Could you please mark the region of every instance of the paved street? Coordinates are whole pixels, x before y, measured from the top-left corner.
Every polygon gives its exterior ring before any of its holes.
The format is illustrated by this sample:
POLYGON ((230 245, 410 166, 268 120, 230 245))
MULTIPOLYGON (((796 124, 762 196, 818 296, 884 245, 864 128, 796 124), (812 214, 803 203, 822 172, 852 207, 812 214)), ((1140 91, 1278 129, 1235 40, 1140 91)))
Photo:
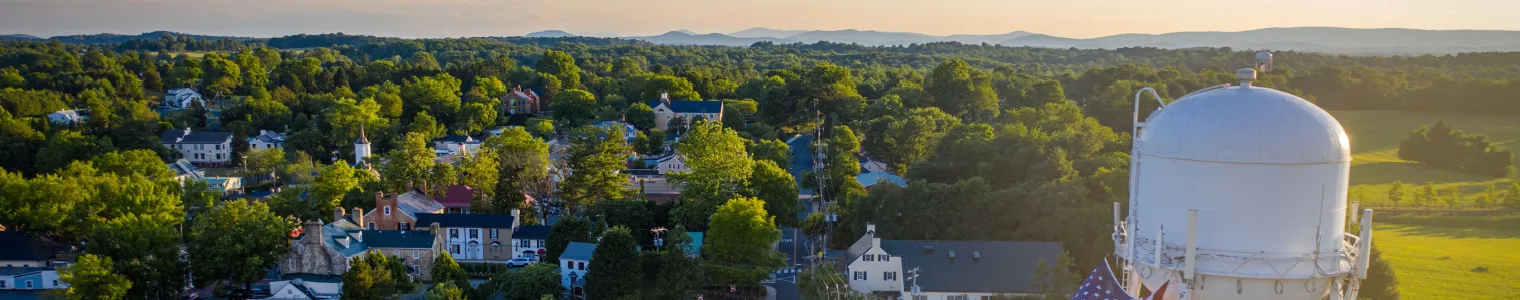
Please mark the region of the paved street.
POLYGON ((783 267, 772 274, 772 279, 766 281, 765 285, 774 288, 777 294, 775 299, 784 300, 790 300, 801 299, 798 290, 796 277, 806 266, 809 246, 805 238, 800 240, 801 233, 799 229, 790 227, 782 227, 783 236, 777 250, 785 256, 788 267, 783 267))

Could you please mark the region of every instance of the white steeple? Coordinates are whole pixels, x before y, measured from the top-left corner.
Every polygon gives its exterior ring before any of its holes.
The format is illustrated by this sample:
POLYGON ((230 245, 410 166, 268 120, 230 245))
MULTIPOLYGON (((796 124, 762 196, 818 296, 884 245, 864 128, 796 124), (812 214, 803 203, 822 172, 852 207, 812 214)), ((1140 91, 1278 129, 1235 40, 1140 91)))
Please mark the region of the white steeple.
POLYGON ((365 158, 370 156, 371 154, 370 144, 365 135, 365 130, 363 125, 361 123, 361 128, 359 136, 355 142, 354 147, 354 156, 355 154, 354 164, 357 165, 362 164, 365 158))

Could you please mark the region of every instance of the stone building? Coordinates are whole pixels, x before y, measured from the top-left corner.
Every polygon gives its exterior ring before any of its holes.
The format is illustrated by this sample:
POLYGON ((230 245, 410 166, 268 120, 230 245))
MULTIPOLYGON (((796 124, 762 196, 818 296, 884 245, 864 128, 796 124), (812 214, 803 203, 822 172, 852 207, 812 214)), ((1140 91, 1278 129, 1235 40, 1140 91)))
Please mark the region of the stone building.
POLYGON ((279 265, 281 275, 296 274, 329 275, 341 275, 349 269, 352 259, 378 253, 394 257, 401 260, 415 280, 429 280, 433 261, 436 255, 444 248, 445 239, 433 229, 443 230, 436 223, 418 230, 369 230, 357 224, 367 223, 357 207, 346 217, 341 209, 335 211, 334 222, 322 224, 316 221, 303 222, 300 235, 292 239, 291 251, 279 265))

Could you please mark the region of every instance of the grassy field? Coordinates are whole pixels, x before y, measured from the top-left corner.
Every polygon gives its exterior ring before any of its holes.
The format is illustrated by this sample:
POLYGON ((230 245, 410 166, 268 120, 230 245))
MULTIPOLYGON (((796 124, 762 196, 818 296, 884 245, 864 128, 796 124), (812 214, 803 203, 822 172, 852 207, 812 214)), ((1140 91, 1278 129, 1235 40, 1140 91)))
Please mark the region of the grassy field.
POLYGON ((1514 179, 1483 176, 1421 166, 1412 162, 1400 160, 1397 155, 1400 142, 1406 137, 1409 131, 1443 120, 1452 126, 1470 133, 1485 134, 1498 146, 1513 149, 1520 146, 1520 115, 1501 115, 1373 111, 1341 111, 1332 113, 1348 132, 1353 152, 1351 175, 1352 195, 1363 194, 1363 202, 1386 202, 1388 189, 1395 180, 1406 183, 1406 191, 1412 191, 1408 185, 1422 185, 1427 181, 1431 182, 1443 193, 1456 186, 1464 195, 1464 203, 1471 203, 1489 186, 1494 184, 1501 193, 1514 179))
MULTIPOLYGON (((1520 217, 1497 218, 1457 217, 1420 218, 1414 217, 1384 217, 1376 219, 1374 241, 1392 263, 1399 276, 1402 299, 1520 299, 1520 230, 1520 217)), ((1514 179, 1483 176, 1426 167, 1398 159, 1398 147, 1409 131, 1443 120, 1452 126, 1470 133, 1485 134, 1500 147, 1515 149, 1520 146, 1520 115, 1502 115, 1366 111, 1331 112, 1348 132, 1353 152, 1351 175, 1352 195, 1362 195, 1363 202, 1386 202, 1388 189, 1395 180, 1419 186, 1430 180, 1443 193, 1455 186, 1464 193, 1466 203, 1471 203, 1487 186, 1496 185, 1500 192, 1514 179)))
MULTIPOLYGON (((180 54, 185 54, 190 57, 198 59, 203 57, 207 52, 205 51, 172 51, 167 53, 172 57, 176 57, 180 54)), ((158 51, 151 51, 147 53, 154 56, 158 55, 158 51)))
POLYGON ((1452 224, 1436 219, 1407 218, 1387 218, 1376 222, 1373 241, 1392 264, 1399 277, 1399 289, 1403 299, 1520 299, 1520 250, 1520 218, 1509 217, 1501 221, 1491 218, 1467 218, 1465 224, 1452 224))

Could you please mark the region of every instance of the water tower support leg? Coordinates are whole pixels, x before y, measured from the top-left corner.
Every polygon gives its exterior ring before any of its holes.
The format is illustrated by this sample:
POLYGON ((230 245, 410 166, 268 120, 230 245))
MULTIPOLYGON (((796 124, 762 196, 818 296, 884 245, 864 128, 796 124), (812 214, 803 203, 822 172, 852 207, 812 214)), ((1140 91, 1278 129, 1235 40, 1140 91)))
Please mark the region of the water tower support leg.
POLYGON ((1180 300, 1189 300, 1192 289, 1192 284, 1196 276, 1195 271, 1196 270, 1197 242, 1198 210, 1194 209, 1189 211, 1188 216, 1188 223, 1185 254, 1184 259, 1183 274, 1180 291, 1182 292, 1180 300))

